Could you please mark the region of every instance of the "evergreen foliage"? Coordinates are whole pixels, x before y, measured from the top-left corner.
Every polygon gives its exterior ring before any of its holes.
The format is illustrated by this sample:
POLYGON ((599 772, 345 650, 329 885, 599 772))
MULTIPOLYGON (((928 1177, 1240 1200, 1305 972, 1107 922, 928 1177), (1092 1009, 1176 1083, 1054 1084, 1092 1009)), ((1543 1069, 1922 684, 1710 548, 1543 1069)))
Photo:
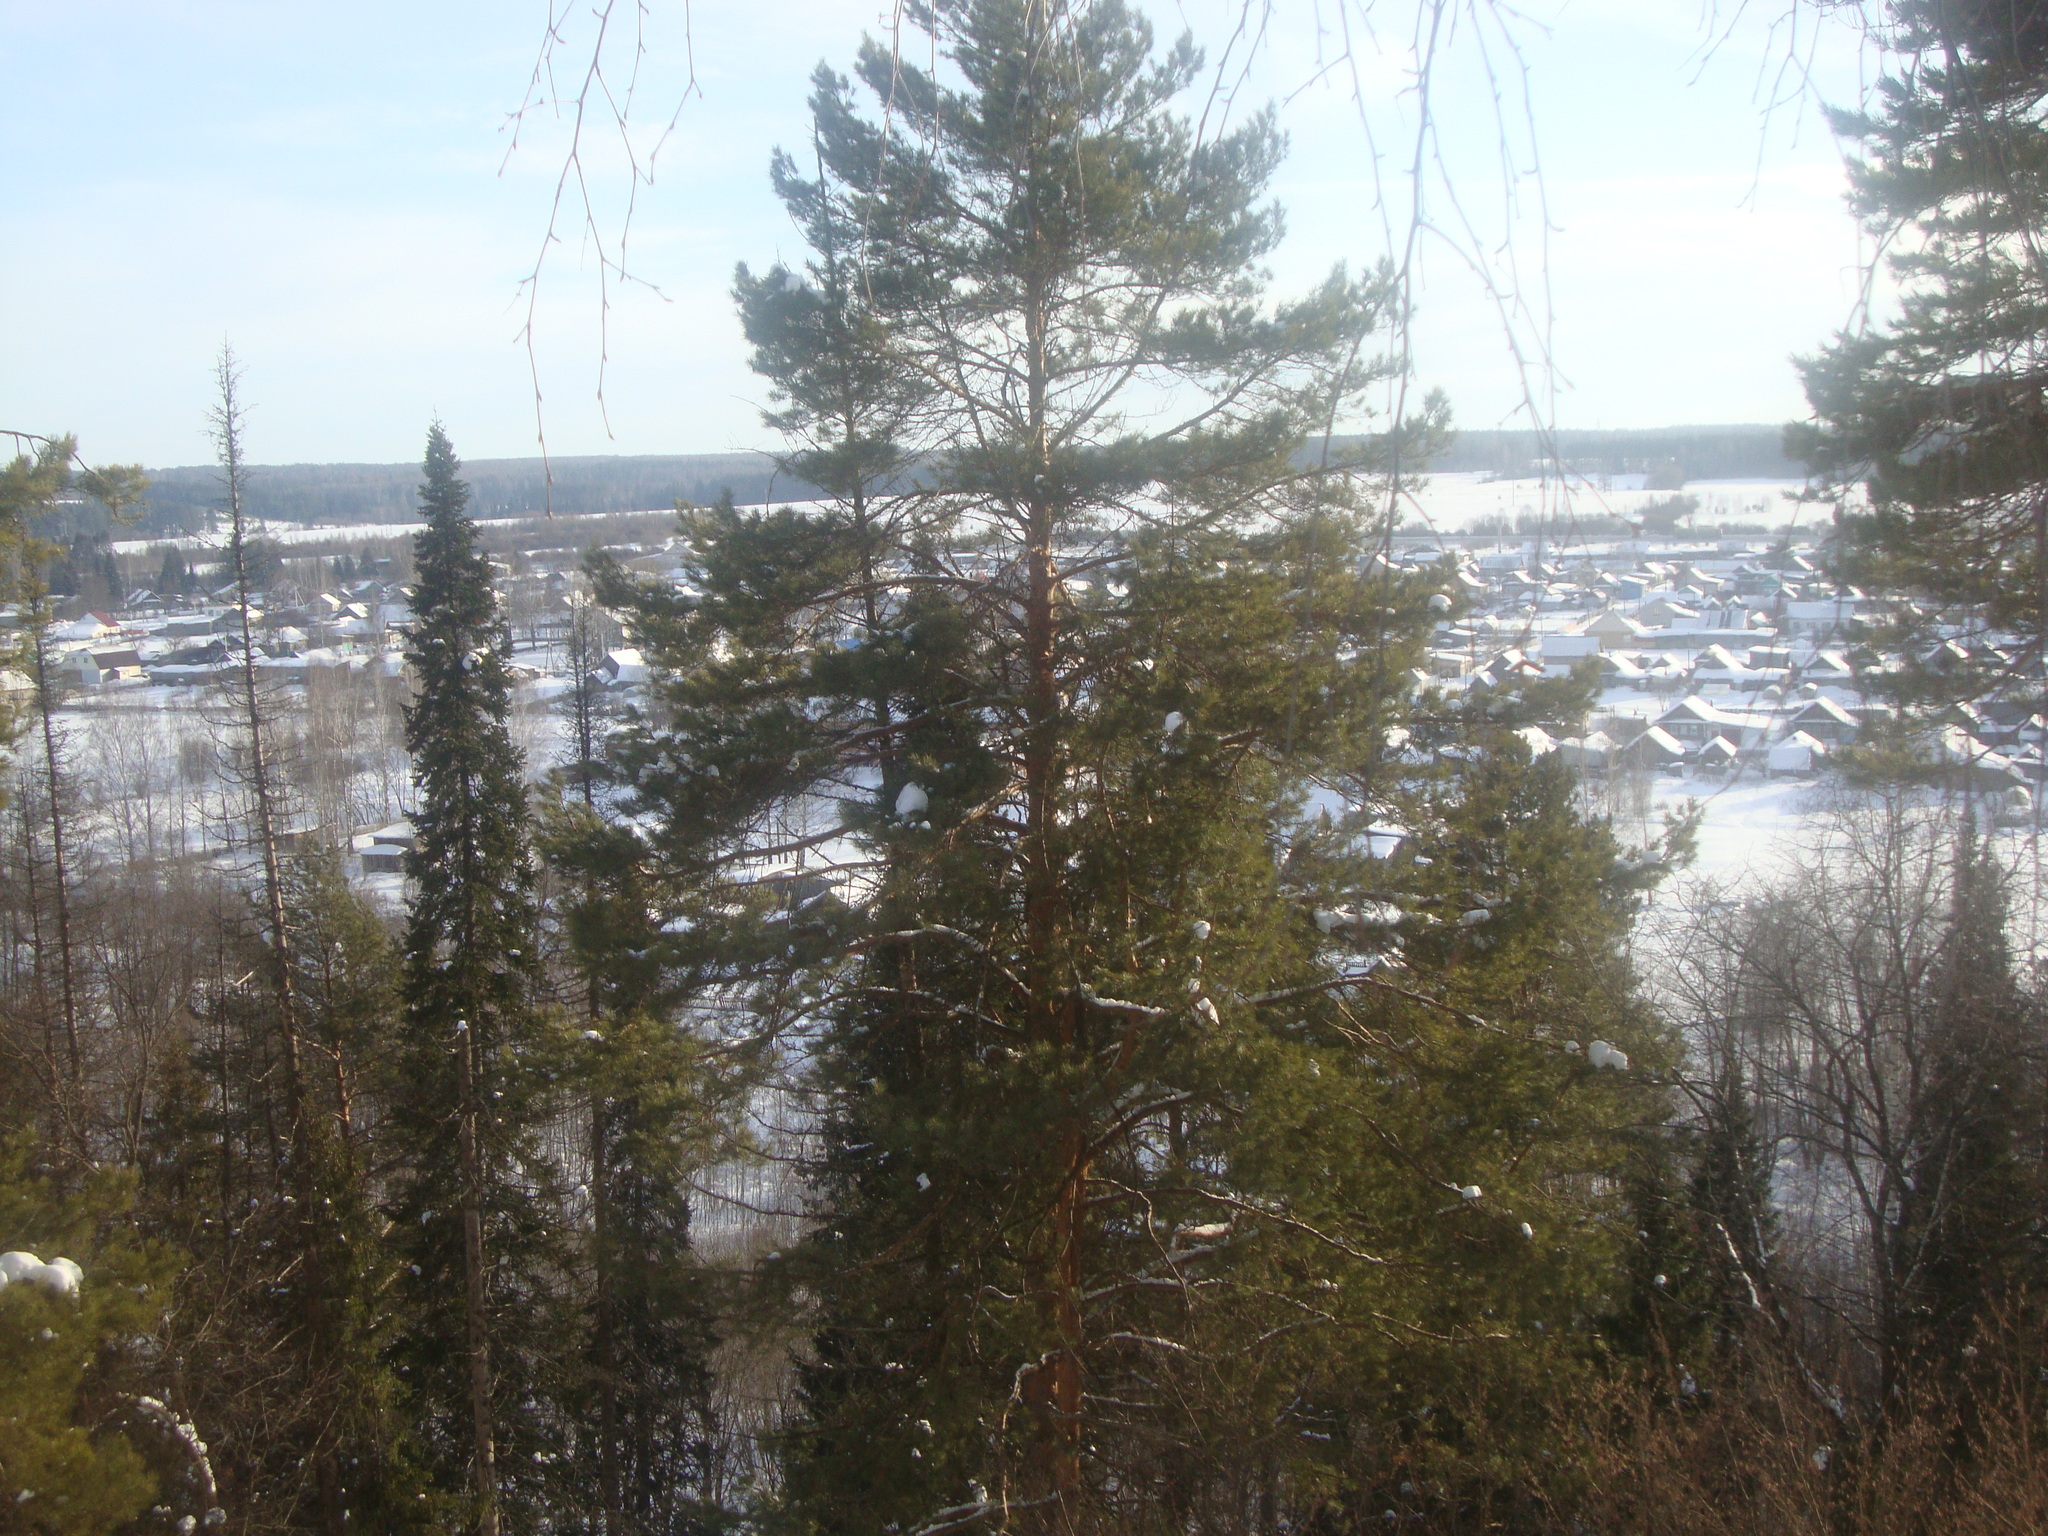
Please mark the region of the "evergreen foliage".
POLYGON ((2018 985, 2007 935, 2006 879, 1966 825, 1956 847, 1950 911, 1940 962, 1930 980, 1933 1002, 1925 1069, 1927 1106, 1916 1118, 1898 1221, 1902 1265, 1901 1332, 1892 1349, 1898 1385, 1910 1367, 1925 1375, 1959 1362, 1978 1330, 2024 1301, 2040 1301, 2048 1284, 2048 1255, 2042 1251, 2041 1217, 2048 1181, 2041 1131, 2048 1098, 2039 1005, 2018 985))
POLYGON ((1972 605, 1995 626, 2030 636, 2036 653, 2048 628, 2048 461, 2044 459, 2038 354, 2048 291, 2037 246, 2048 140, 2039 105, 2048 72, 2037 9, 2005 0, 1897 0, 1883 35, 1899 66, 1879 81, 1873 108, 1832 113, 1834 129, 1859 150, 1851 166, 1852 208, 1888 256, 1903 293, 1892 323, 1840 336, 1801 366, 1816 425, 1788 430, 1788 450, 1833 483, 1868 482, 1870 509, 1843 514, 1840 527, 1844 573, 1874 588, 1905 588, 1931 595, 1942 607, 1972 605))
POLYGON ((71 1187, 33 1170, 27 1144, 15 1141, 0 1149, 0 1245, 10 1252, 71 1260, 81 1271, 73 1293, 61 1296, 26 1278, 0 1287, 0 1529, 50 1536, 106 1536, 118 1531, 169 1532, 175 1516, 207 1517, 214 1508, 210 1477, 193 1478, 187 1447, 165 1431, 169 1415, 159 1400, 166 1390, 160 1350, 177 1257, 136 1228, 133 1176, 107 1171, 71 1187))
POLYGON ((561 1362, 548 1343, 563 1323, 555 1278, 564 1266, 559 1182, 540 1135, 554 1104, 557 1046, 537 1007, 538 934, 522 760, 507 731, 509 646, 451 443, 437 424, 429 433, 420 500, 428 525, 416 538, 418 628, 407 653, 419 686, 406 718, 418 803, 408 870, 415 887, 403 947, 401 1046, 388 1090, 400 1170, 387 1205, 405 1323, 393 1353, 435 1492, 434 1515, 483 1532, 532 1529, 561 1483, 564 1425, 548 1408, 563 1390, 561 1362))
POLYGON ((591 1530, 678 1536, 720 1528, 722 1518, 712 1499, 714 1422, 709 1356, 715 1342, 706 1280, 690 1247, 690 1174, 709 1161, 716 1124, 699 1089, 707 1074, 687 1038, 665 1022, 632 1013, 607 1019, 605 1032, 588 1043, 589 1146, 589 1302, 585 1332, 589 1379, 579 1395, 580 1453, 597 1476, 579 1480, 591 1530))
POLYGON ((714 1528, 723 1518, 716 1501, 726 1468, 715 1465, 710 1355, 715 1343, 707 1278, 691 1249, 692 1177, 733 1145, 730 1109, 748 1074, 711 1058, 687 1017, 699 989, 686 981, 678 987, 648 955, 662 941, 636 836, 604 815, 593 792, 600 764, 592 757, 562 783, 544 825, 543 846, 564 887, 557 906, 569 966, 586 1021, 572 1079, 583 1100, 585 1182, 575 1193, 589 1235, 582 1266, 581 1377, 571 1396, 584 1472, 575 1495, 590 1530, 685 1534, 714 1528))
POLYGON ((384 927, 346 887, 332 863, 308 862, 287 870, 286 888, 303 1044, 328 1070, 306 1075, 304 1112, 320 1125, 319 1194, 309 1212, 288 1142, 280 1043, 271 995, 246 985, 270 960, 260 916, 241 903, 221 916, 220 983, 206 990, 203 1018, 164 1072, 145 1132, 141 1208, 150 1230, 175 1243, 188 1260, 178 1277, 174 1347, 184 1373, 183 1410, 208 1423, 235 1425, 244 1432, 220 1438, 215 1463, 224 1502, 267 1525, 326 1529, 345 1508, 395 1531, 413 1527, 416 1486, 389 1371, 378 1356, 391 1337, 392 1315, 379 1297, 391 1280, 378 1222, 367 1197, 370 1153, 358 1101, 377 1060, 374 1033, 389 1016, 392 982, 384 927), (309 1247, 321 1257, 317 1268, 304 1262, 309 1247))
POLYGON ((1771 1183, 1774 1162, 1758 1128, 1753 1094, 1737 1062, 1728 1061, 1707 1090, 1685 1199, 1694 1227, 1699 1283, 1691 1289, 1719 1341, 1739 1340, 1773 1304, 1772 1277, 1779 1228, 1771 1183))
MULTIPOLYGON (((1637 1002, 1619 942, 1646 872, 1575 815, 1571 779, 1483 721, 1447 721, 1448 758, 1410 746, 1411 688, 1435 584, 1368 557, 1385 531, 1376 478, 1388 433, 1304 456, 1310 435, 1356 417, 1387 366, 1371 348, 1393 300, 1386 274, 1334 275, 1299 303, 1269 302, 1257 267, 1280 233, 1262 192, 1282 148, 1269 113, 1207 142, 1172 107, 1200 64, 1186 41, 1156 57, 1146 23, 1116 3, 1048 7, 990 0, 924 12, 947 70, 937 77, 870 45, 858 71, 897 127, 861 115, 850 83, 821 70, 813 97, 815 182, 778 159, 775 182, 814 252, 806 267, 738 275, 740 311, 805 475, 834 493, 818 511, 691 509, 692 592, 645 588, 600 563, 600 589, 666 669, 660 714, 621 735, 612 762, 652 920, 630 941, 666 978, 738 998, 810 1057, 821 1138, 814 1233, 763 1271, 771 1291, 810 1303, 814 1339, 781 1465, 790 1516, 816 1531, 996 1525, 1182 1529, 1262 1506, 1276 1519, 1352 1507, 1425 1463, 1457 1467, 1486 1415, 1532 1446, 1552 1429, 1535 1404, 1586 1365, 1622 1244, 1603 1230, 1625 1125, 1661 1114, 1655 1095, 1566 1053, 1567 1038, 1608 1040, 1654 1064, 1670 1050, 1637 1002), (1396 859, 1366 829, 1398 814, 1413 832, 1396 859), (1413 1446, 1391 1454, 1379 1426, 1416 1423, 1413 1446)), ((1389 428, 1415 463, 1443 426, 1437 404, 1389 428)))
MULTIPOLYGON (((35 605, 53 589, 52 568, 63 563, 67 552, 55 539, 79 492, 112 521, 125 520, 149 486, 140 466, 115 464, 84 467, 74 434, 25 438, 16 434, 17 452, 0 469, 0 578, 5 581, 9 600, 35 605)), ((20 726, 11 700, 0 702, 0 742, 11 742, 20 726)))

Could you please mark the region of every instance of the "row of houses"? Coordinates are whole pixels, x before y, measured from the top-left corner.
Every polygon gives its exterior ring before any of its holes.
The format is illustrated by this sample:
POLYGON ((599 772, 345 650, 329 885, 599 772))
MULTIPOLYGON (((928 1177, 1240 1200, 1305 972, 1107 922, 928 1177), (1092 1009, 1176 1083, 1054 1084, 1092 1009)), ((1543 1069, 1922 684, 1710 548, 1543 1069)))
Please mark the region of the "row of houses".
MULTIPOLYGON (((1533 753, 1561 752, 1564 762, 1591 774, 1629 768, 1672 773, 1720 773, 1748 766, 1773 776, 1814 774, 1893 713, 1889 705, 1870 703, 1850 706, 1824 694, 1734 709, 1703 695, 1690 695, 1652 717, 1607 713, 1583 736, 1554 736, 1538 727, 1522 731, 1533 753)), ((2033 793, 2048 780, 2048 719, 2017 704, 1993 707, 1960 706, 1941 717, 1932 742, 1933 762, 1957 783, 1981 792, 2020 796, 2030 808, 2033 793)))
MULTIPOLYGON (((121 683, 200 685, 221 681, 241 668, 244 617, 231 592, 209 594, 221 603, 192 611, 168 611, 151 591, 132 592, 120 612, 92 611, 52 628, 49 637, 57 649, 55 668, 64 682, 74 689, 94 690, 121 683)), ((393 650, 413 624, 409 588, 366 581, 301 602, 296 587, 260 594, 247 617, 259 669, 269 676, 301 681, 310 670, 328 667, 391 669, 393 650)), ((17 613, 0 613, 0 624, 20 621, 17 613)))
MULTIPOLYGON (((1771 775, 1817 773, 1891 714, 1884 685, 1907 659, 1884 653, 1878 627, 1881 604, 1868 593, 1828 581, 1811 551, 1728 542, 1709 549, 1671 548, 1635 540, 1544 559, 1532 546, 1457 556, 1449 585, 1459 611, 1438 623, 1428 668, 1437 685, 1480 693, 1597 668, 1599 705, 1578 736, 1526 731, 1532 751, 1554 752, 1590 773, 1631 766, 1680 773, 1714 773, 1746 768, 1771 775)), ((1954 707, 1939 720, 1934 755, 1959 781, 1991 793, 2025 799, 2048 778, 2048 720, 2027 704, 1988 700, 1954 707)), ((2010 673, 2015 658, 1982 638, 1950 634, 1910 661, 1921 669, 2010 673)), ((1417 568, 1445 560, 1442 549, 1417 547, 1398 562, 1417 568)))

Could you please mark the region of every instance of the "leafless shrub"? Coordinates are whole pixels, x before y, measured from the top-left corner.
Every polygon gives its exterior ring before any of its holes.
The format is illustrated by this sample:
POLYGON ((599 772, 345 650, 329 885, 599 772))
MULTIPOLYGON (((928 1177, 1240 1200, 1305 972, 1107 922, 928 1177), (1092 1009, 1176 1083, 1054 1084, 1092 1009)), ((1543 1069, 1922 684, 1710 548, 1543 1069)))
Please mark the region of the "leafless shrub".
POLYGON ((1660 1386, 1617 1387, 1600 1409, 1601 1426, 1589 1425, 1583 1484, 1555 1505, 1577 1529, 1631 1532, 1636 1536, 1994 1536, 2016 1536, 2048 1529, 2048 1439, 2042 1418, 2041 1341, 2038 1320, 2008 1311, 1979 1333, 1973 1368, 1955 1385, 1916 1385, 1884 1414, 1845 1423, 1814 1397, 1790 1361, 1761 1349, 1725 1387, 1682 1399, 1660 1386))

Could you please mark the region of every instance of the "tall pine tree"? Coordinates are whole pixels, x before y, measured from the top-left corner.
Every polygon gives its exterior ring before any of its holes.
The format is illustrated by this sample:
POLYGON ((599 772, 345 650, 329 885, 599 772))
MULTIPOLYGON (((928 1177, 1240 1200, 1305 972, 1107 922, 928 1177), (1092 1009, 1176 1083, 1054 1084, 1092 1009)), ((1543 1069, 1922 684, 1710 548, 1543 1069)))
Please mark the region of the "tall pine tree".
POLYGON ((1890 322, 1843 333, 1800 367, 1816 422, 1788 430, 1788 448, 1836 486, 1867 485, 1868 507, 1838 514, 1843 574, 1870 587, 1932 597, 1932 611, 1909 617, 1920 628, 1969 611, 2030 641, 2028 674, 2037 689, 2048 618, 2048 413, 2039 366, 2048 288, 2039 230, 2048 183, 2048 128, 2038 107, 2048 80, 2048 24, 2036 6, 2015 0, 1892 0, 1875 32, 1891 64, 1866 109, 1832 112, 1832 127, 1851 149, 1852 208, 1890 265, 1901 296, 1890 322))
POLYGON ((781 1464, 792 1512, 810 1529, 1177 1528, 1255 1507, 1288 1519, 1376 1477, 1374 1417, 1408 1381, 1569 1352, 1615 1258, 1596 1227, 1621 1125, 1660 1110, 1654 1096, 1564 1050, 1566 1031, 1652 1057, 1659 1046, 1619 951, 1637 872, 1573 813, 1570 778, 1501 730, 1442 770, 1411 734, 1410 688, 1438 578, 1388 563, 1379 464, 1397 433, 1412 464, 1442 426, 1440 407, 1345 448, 1310 440, 1363 422, 1393 285, 1339 271, 1297 303, 1271 301, 1259 267, 1280 233, 1263 191, 1282 150, 1269 113, 1207 139, 1173 105, 1200 67, 1191 43, 1155 55, 1148 26, 1123 5, 964 0, 923 11, 943 73, 870 45, 859 66, 877 115, 827 72, 814 95, 816 183, 779 161, 776 181, 814 251, 806 266, 739 276, 742 315, 800 454, 818 454, 829 502, 814 510, 691 510, 692 592, 652 591, 605 567, 601 586, 665 669, 666 724, 626 731, 612 759, 653 913, 640 962, 721 992, 798 1050, 818 1134, 816 1230, 763 1272, 809 1306, 814 1338, 781 1464), (1410 857, 1374 821, 1412 810, 1410 857))

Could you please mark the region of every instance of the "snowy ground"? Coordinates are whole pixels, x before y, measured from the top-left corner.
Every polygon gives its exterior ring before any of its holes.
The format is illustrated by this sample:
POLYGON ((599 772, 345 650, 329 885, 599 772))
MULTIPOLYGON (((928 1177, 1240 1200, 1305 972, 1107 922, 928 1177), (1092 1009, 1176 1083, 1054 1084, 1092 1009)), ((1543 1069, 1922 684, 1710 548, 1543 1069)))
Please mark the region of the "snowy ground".
MULTIPOLYGON (((1676 492, 1641 489, 1642 475, 1564 481, 1535 479, 1495 480, 1479 473, 1442 473, 1429 476, 1413 497, 1407 511, 1438 533, 1456 533, 1483 517, 1542 517, 1551 536, 1568 538, 1573 519, 1635 514, 1645 505, 1670 499, 1676 492)), ((1803 482, 1786 480, 1690 481, 1683 492, 1699 500, 1698 522, 1711 525, 1727 522, 1757 522, 1774 528, 1793 519, 1799 508, 1790 498, 1803 482)))
MULTIPOLYGON (((232 735, 227 699, 210 689, 123 685, 60 711, 71 763, 114 845, 156 844, 157 853, 207 849, 219 839, 222 788, 211 772, 220 743, 232 735)), ((1831 779, 1768 778, 1755 767, 1720 776, 1663 774, 1588 783, 1588 810, 1612 817, 1622 841, 1641 844, 1658 834, 1666 816, 1695 801, 1705 810, 1695 874, 1734 889, 1763 886, 1785 873, 1791 860, 1820 837, 1835 794, 1831 779)), ((513 724, 516 737, 536 778, 565 757, 567 725, 545 677, 540 686, 522 686, 513 724)), ((359 740, 360 769, 345 795, 357 830, 402 815, 407 770, 401 755, 384 761, 359 740)), ((1651 716, 1669 706, 1667 697, 1614 694, 1602 700, 1602 712, 1651 716)), ((519 658, 531 665, 545 659, 534 651, 519 658)))
MULTIPOLYGON (((1573 519, 1634 514, 1647 504, 1669 500, 1675 492, 1643 490, 1641 475, 1584 478, 1496 480, 1482 473, 1432 473, 1405 496, 1405 511, 1439 533, 1460 533, 1483 516, 1542 517, 1551 537, 1569 540, 1573 519)), ((1793 518, 1798 510, 1791 498, 1803 482, 1787 480, 1690 481, 1683 492, 1700 500, 1698 520, 1704 524, 1759 522, 1775 527, 1793 518)), ((335 525, 265 524, 263 535, 283 545, 389 539, 417 533, 424 525, 416 520, 390 523, 335 525)), ((223 542, 218 534, 118 541, 112 546, 117 553, 137 554, 171 545, 188 550, 216 550, 223 542)), ((643 511, 554 515, 553 522, 572 527, 580 521, 666 514, 666 508, 643 511)), ((478 521, 483 528, 535 522, 536 513, 478 521)), ((573 536, 559 541, 574 546, 573 536)))
MULTIPOLYGON (((262 523, 257 531, 264 537, 279 544, 288 545, 342 541, 350 544, 415 535, 425 527, 422 521, 369 524, 306 525, 277 522, 262 523)), ((140 554, 173 546, 186 550, 218 551, 225 545, 225 534, 118 540, 111 545, 116 554, 140 554)), ((652 509, 645 512, 567 513, 555 514, 551 521, 572 530, 578 522, 670 515, 669 509, 652 509)), ((514 517, 477 519, 478 527, 488 528, 531 524, 541 519, 541 514, 529 513, 514 517)), ((559 542, 574 547, 577 540, 566 532, 559 542)))
POLYGON ((1796 853, 1818 836, 1831 792, 1830 786, 1800 778, 1771 779, 1756 772, 1735 772, 1714 779, 1659 775, 1652 779, 1652 813, 1660 819, 1666 811, 1676 813, 1692 801, 1706 812, 1699 833, 1695 873, 1728 887, 1764 886, 1783 876, 1796 853))
MULTIPOLYGON (((1624 842, 1644 842, 1659 830, 1667 813, 1677 814, 1691 801, 1703 811, 1694 864, 1659 893, 1656 905, 1668 914, 1697 904, 1704 888, 1721 898, 1738 900, 1787 882, 1798 867, 1821 857, 1855 798, 1835 775, 1773 779, 1754 769, 1717 776, 1652 775, 1646 800, 1618 807, 1611 792, 1603 805, 1598 788, 1588 786, 1589 810, 1615 814, 1615 830, 1624 842)), ((2020 952, 2048 962, 2048 863, 2043 846, 2046 823, 1996 826, 1979 823, 1981 837, 2010 875, 2011 937, 2020 952)))
MULTIPOLYGON (((64 770, 76 799, 73 829, 84 855, 120 864, 196 858, 234 865, 243 857, 244 793, 228 769, 242 734, 232 696, 223 689, 122 683, 72 697, 54 716, 64 770)), ((336 825, 351 833, 387 825, 405 814, 410 802, 410 770, 394 699, 359 679, 350 687, 328 689, 310 713, 306 689, 292 684, 272 692, 280 722, 273 742, 284 793, 286 826, 336 825)), ((516 689, 510 727, 531 776, 537 780, 566 759, 569 725, 547 689, 529 684, 516 689)), ((43 764, 40 738, 32 734, 16 745, 13 769, 29 799, 40 799, 43 764)), ((368 876, 364 888, 392 907, 402 903, 398 876, 368 876)), ((517 658, 530 665, 542 660, 538 651, 517 658)))

